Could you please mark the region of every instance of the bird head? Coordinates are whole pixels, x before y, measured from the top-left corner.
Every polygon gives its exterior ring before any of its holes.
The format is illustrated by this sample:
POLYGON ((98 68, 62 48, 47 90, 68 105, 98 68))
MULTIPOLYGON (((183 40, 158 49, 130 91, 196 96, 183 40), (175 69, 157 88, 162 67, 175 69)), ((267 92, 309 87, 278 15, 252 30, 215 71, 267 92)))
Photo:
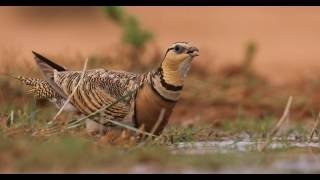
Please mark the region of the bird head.
POLYGON ((199 55, 199 49, 193 46, 186 42, 176 42, 178 43, 173 43, 167 50, 166 54, 163 61, 161 65, 161 67, 163 70, 165 79, 172 82, 176 84, 182 84, 183 80, 186 76, 189 70, 193 58, 199 55))
POLYGON ((191 60, 195 57, 199 55, 199 49, 193 46, 186 42, 176 42, 178 43, 173 43, 167 50, 165 58, 165 62, 166 61, 171 64, 179 65, 180 64, 186 60, 191 60))

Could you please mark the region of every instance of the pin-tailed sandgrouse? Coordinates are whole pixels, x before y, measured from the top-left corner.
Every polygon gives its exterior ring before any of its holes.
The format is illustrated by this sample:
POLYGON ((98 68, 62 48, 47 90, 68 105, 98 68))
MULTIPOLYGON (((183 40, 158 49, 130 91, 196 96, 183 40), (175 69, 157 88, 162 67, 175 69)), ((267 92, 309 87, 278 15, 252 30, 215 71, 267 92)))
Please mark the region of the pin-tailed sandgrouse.
MULTIPOLYGON (((87 130, 92 131, 88 127, 94 124, 102 127, 106 127, 110 124, 102 120, 107 119, 121 121, 128 119, 132 125, 138 128, 143 125, 146 131, 150 132, 158 120, 161 111, 164 110, 163 119, 154 134, 160 134, 167 123, 170 115, 177 101, 179 100, 186 76, 190 67, 192 59, 196 56, 198 56, 199 50, 188 43, 184 42, 177 42, 167 49, 164 59, 159 67, 149 72, 141 74, 136 74, 128 72, 108 70, 104 69, 90 70, 85 71, 82 83, 76 90, 65 110, 70 111, 75 111, 83 115, 88 115, 115 101, 129 92, 134 91, 130 97, 112 107, 105 110, 100 115, 100 120, 93 119, 87 120, 87 130)), ((82 71, 70 71, 42 56, 37 53, 33 52, 37 64, 45 78, 45 80, 30 78, 18 77, 23 83, 31 87, 31 92, 38 98, 47 99, 60 108, 64 103, 75 87, 81 78, 82 71)))

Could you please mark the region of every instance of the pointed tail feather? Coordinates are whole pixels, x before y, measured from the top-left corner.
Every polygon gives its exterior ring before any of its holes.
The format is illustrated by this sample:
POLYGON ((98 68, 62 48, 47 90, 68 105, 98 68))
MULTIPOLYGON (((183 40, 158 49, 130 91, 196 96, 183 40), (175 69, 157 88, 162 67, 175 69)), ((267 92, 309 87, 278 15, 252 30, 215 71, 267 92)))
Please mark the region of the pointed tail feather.
POLYGON ((32 86, 33 84, 34 86, 34 82, 38 80, 36 79, 30 78, 26 78, 22 76, 18 75, 18 76, 8 73, 0 73, 0 75, 6 76, 12 78, 16 79, 20 81, 26 85, 32 86))
POLYGON ((46 63, 42 65, 46 66, 50 66, 48 68, 52 69, 56 69, 58 71, 65 71, 67 70, 63 67, 55 63, 50 60, 39 54, 34 51, 31 52, 35 55, 36 59, 36 61, 39 61, 39 63, 46 63))
POLYGON ((27 91, 28 94, 33 94, 36 98, 41 99, 48 99, 56 97, 56 95, 54 89, 52 89, 48 82, 47 82, 43 80, 32 78, 28 78, 21 76, 16 76, 9 74, 9 76, 20 81, 24 84, 30 87, 30 90, 27 91))

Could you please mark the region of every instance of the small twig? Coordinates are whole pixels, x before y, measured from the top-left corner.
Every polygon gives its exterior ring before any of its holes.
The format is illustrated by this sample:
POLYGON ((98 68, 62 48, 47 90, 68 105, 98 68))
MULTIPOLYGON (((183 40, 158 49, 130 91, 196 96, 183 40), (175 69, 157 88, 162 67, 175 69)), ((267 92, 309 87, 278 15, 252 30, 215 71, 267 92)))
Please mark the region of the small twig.
POLYGON ((290 96, 287 103, 285 110, 281 118, 271 132, 270 136, 274 136, 281 128, 285 121, 288 120, 289 116, 290 109, 292 102, 292 96, 290 96))
MULTIPOLYGON (((151 134, 154 134, 156 130, 157 130, 159 126, 162 122, 163 121, 166 109, 162 108, 157 121, 153 127, 151 131, 151 134)), ((151 139, 151 137, 150 135, 147 139, 147 141, 151 139)))
MULTIPOLYGON (((154 134, 156 130, 157 130, 159 126, 162 122, 163 121, 166 109, 162 108, 161 110, 157 121, 154 125, 150 133, 153 134, 154 134)), ((145 144, 145 142, 146 142, 150 141, 151 137, 150 135, 146 140, 147 141, 143 142, 139 145, 137 146, 139 147, 145 144)))
POLYGON ((286 120, 288 120, 289 116, 290 109, 292 102, 292 98, 293 100, 292 96, 290 96, 287 102, 287 104, 284 112, 282 116, 272 130, 267 140, 261 147, 261 148, 257 149, 260 151, 264 151, 266 147, 270 144, 270 140, 271 141, 273 136, 279 131, 286 120))
POLYGON ((121 123, 120 122, 107 119, 106 120, 114 124, 127 129, 140 133, 150 136, 155 137, 156 137, 158 136, 144 131, 142 131, 134 127, 121 123))
MULTIPOLYGON (((153 134, 154 134, 154 133, 158 128, 162 121, 163 121, 165 113, 166 110, 163 108, 162 108, 157 121, 153 127, 150 133, 153 134)), ((151 136, 150 136, 144 141, 143 141, 137 145, 134 149, 140 148, 141 147, 147 143, 145 142, 148 142, 151 138, 151 136)))
POLYGON ((320 115, 320 111, 317 117, 316 115, 316 121, 314 125, 310 135, 309 138, 308 143, 310 143, 311 142, 314 135, 317 130, 320 120, 319 121, 320 115))
POLYGON ((14 121, 14 110, 12 110, 10 114, 10 127, 13 125, 14 121))
POLYGON ((85 71, 87 67, 87 64, 89 59, 87 58, 84 65, 82 72, 81 77, 75 88, 74 88, 72 92, 68 97, 64 104, 63 105, 57 113, 53 118, 53 121, 56 120, 57 117, 59 116, 66 106, 70 101, 72 97, 82 82, 84 77, 85 71))

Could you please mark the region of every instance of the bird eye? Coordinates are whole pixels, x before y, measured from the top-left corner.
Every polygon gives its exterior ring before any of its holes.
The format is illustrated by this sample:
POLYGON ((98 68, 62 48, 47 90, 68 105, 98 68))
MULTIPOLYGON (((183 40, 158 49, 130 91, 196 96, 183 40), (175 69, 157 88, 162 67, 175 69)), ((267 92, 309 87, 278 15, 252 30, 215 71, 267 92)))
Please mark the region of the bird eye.
POLYGON ((184 51, 184 47, 177 45, 174 47, 174 50, 177 51, 175 52, 179 54, 183 52, 184 51))

